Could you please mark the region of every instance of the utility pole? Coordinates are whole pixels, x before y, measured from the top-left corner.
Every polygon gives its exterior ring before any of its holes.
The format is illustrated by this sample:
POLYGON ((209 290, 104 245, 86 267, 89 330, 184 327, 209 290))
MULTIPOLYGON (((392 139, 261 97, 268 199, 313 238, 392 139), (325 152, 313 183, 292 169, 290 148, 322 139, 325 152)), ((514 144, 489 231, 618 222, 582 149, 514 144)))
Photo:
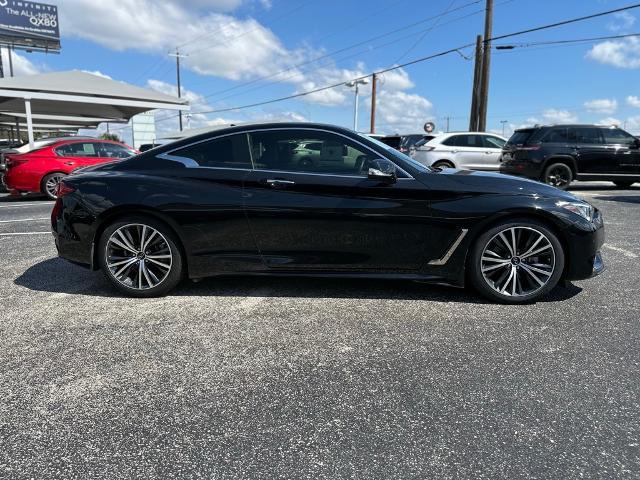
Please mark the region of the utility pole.
POLYGON ((491 53, 491 43, 493 24, 493 0, 486 0, 485 27, 484 37, 483 56, 480 95, 481 101, 479 111, 478 131, 486 132, 486 124, 488 105, 490 75, 491 53))
POLYGON ((502 135, 504 138, 505 134, 505 127, 508 122, 507 120, 504 120, 500 122, 502 125, 502 135))
POLYGON ((13 45, 8 45, 7 50, 8 48, 8 52, 9 66, 10 76, 13 77, 14 75, 13 66, 12 53, 13 49, 13 45))
POLYGON ((449 133, 450 131, 450 116, 446 116, 448 117, 445 117, 446 121, 446 133, 449 133))
POLYGON ((373 72, 372 77, 372 87, 371 108, 370 133, 375 133, 376 108, 376 104, 377 74, 373 72))
POLYGON ((480 100, 480 80, 482 68, 482 45, 483 39, 482 35, 478 35, 476 40, 475 59, 474 75, 472 91, 472 97, 469 128, 469 131, 478 131, 479 106, 480 100))
MULTIPOLYGON (((181 81, 180 62, 180 58, 184 58, 188 55, 179 54, 179 49, 177 46, 175 53, 169 53, 169 56, 176 58, 176 66, 177 88, 178 98, 181 98, 181 81)), ((179 112, 179 130, 181 131, 183 130, 182 109, 179 112)))

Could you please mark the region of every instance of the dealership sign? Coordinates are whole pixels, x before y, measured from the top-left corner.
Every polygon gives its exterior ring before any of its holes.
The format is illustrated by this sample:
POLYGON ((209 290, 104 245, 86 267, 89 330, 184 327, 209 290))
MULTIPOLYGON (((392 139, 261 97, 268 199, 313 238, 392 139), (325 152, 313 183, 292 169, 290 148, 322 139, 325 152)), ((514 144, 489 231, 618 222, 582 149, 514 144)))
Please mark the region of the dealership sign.
POLYGON ((43 49, 56 51, 60 49, 60 39, 58 13, 58 6, 21 0, 0 0, 0 41, 9 43, 15 46, 22 47, 43 49))

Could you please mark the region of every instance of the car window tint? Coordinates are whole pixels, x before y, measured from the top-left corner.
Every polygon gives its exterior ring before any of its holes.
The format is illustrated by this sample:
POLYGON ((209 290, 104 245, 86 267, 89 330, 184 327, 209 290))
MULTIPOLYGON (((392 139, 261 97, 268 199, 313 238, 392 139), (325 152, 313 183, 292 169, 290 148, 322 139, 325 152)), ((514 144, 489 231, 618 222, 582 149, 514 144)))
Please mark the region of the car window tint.
POLYGON ((56 152, 58 155, 70 157, 97 157, 98 155, 96 143, 92 142, 77 142, 60 146, 56 148, 56 152))
POLYGON ((601 131, 597 128, 581 127, 569 128, 569 139, 573 142, 580 144, 603 144, 603 139, 600 132, 601 131))
POLYGON ((252 168, 251 159, 249 152, 247 134, 238 134, 236 135, 231 135, 199 143, 169 153, 171 157, 179 157, 191 160, 201 167, 228 168, 233 168, 248 169, 252 168))
POLYGON ((459 146, 460 138, 462 136, 456 135, 454 135, 443 141, 441 143, 446 146, 459 146))
POLYGON ((98 152, 100 157, 113 158, 127 158, 132 156, 136 153, 132 150, 120 145, 109 143, 100 143, 98 152))
POLYGON ((613 144, 632 145, 636 143, 636 138, 621 129, 615 128, 608 128, 604 129, 601 129, 602 135, 603 133, 605 143, 609 144, 613 144))
POLYGON ((501 149, 505 146, 506 141, 500 138, 491 136, 484 136, 483 139, 483 146, 486 148, 496 148, 501 149))
POLYGON ((483 148, 483 135, 459 135, 454 137, 455 140, 452 146, 472 148, 483 148))
POLYGON ((568 130, 565 128, 555 128, 548 131, 546 135, 541 140, 548 143, 568 143, 569 141, 568 130))
POLYGON ((256 169, 331 174, 358 175, 367 176, 369 163, 380 156, 352 141, 344 137, 327 132, 312 132, 304 130, 275 130, 249 133, 251 153, 256 169), (318 150, 306 148, 310 144, 315 144, 319 146, 318 150))

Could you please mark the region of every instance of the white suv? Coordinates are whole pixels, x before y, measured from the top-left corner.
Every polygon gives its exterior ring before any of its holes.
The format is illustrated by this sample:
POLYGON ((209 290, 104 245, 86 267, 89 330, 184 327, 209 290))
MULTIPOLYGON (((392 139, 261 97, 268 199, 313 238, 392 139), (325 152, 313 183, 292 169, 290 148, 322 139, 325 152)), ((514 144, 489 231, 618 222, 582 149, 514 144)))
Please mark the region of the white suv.
POLYGON ((458 132, 439 135, 426 143, 417 147, 412 151, 411 156, 420 163, 438 168, 453 168, 477 170, 499 170, 502 148, 508 140, 495 134, 476 132, 458 132))

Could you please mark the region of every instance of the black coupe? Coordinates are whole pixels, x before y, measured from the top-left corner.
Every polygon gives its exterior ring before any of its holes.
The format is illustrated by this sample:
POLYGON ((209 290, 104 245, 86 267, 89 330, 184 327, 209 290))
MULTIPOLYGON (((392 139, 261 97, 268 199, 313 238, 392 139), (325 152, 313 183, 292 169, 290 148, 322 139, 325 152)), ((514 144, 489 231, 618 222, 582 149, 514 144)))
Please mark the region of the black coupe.
POLYGON ((52 228, 60 257, 101 270, 116 288, 130 296, 147 297, 166 294, 185 277, 196 279, 217 275, 261 275, 384 278, 400 278, 463 286, 468 282, 493 301, 516 303, 528 302, 547 294, 561 279, 574 280, 590 278, 604 269, 599 250, 604 240, 603 218, 596 208, 568 193, 540 183, 499 174, 447 169, 431 169, 371 138, 337 126, 305 123, 277 123, 229 127, 169 144, 116 163, 83 169, 64 179, 58 189, 58 198, 52 213, 52 228))

